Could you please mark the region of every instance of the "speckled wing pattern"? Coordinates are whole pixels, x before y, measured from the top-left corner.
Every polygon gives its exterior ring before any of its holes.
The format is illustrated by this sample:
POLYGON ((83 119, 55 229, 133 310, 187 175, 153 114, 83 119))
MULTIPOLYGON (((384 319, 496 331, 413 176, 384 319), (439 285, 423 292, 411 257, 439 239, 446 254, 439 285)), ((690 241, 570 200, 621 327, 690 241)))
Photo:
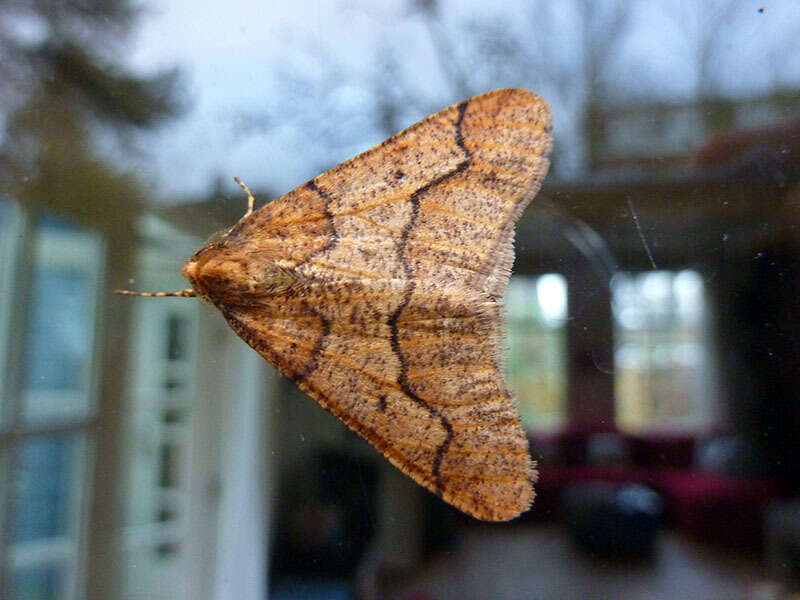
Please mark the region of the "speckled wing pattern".
POLYGON ((232 328, 280 371, 368 441, 411 478, 457 508, 482 520, 511 520, 531 505, 536 474, 513 396, 505 387, 501 361, 504 326, 501 303, 513 261, 514 224, 546 176, 551 145, 551 116, 546 102, 525 90, 497 90, 443 110, 245 217, 229 232, 225 246, 252 258, 264 255, 301 283, 256 303, 239 306, 215 301, 232 328))

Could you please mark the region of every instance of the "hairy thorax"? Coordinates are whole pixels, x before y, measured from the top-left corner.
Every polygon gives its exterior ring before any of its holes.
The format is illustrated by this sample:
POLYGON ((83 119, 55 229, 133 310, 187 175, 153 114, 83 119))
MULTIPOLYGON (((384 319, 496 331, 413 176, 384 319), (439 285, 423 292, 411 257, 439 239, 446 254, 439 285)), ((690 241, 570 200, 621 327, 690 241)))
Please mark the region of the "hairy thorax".
POLYGON ((296 282, 296 277, 288 270, 278 265, 274 257, 260 254, 256 255, 226 248, 221 241, 207 245, 186 261, 182 271, 183 276, 187 278, 198 295, 217 305, 242 306, 257 304, 266 297, 287 291, 296 282))

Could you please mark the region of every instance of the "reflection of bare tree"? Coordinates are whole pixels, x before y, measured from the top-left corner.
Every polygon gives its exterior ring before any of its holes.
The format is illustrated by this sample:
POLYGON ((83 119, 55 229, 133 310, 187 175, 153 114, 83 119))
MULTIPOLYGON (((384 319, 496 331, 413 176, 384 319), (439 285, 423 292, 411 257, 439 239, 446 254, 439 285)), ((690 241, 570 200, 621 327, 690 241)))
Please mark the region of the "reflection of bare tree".
POLYGON ((468 97, 475 94, 474 89, 468 80, 467 73, 458 59, 455 52, 455 40, 451 39, 441 17, 439 2, 435 0, 411 0, 411 4, 417 11, 420 16, 435 49, 436 57, 454 95, 458 97, 468 97))
MULTIPOLYGON (((605 101, 611 83, 608 69, 618 48, 623 43, 631 21, 631 3, 620 0, 597 2, 582 0, 560 3, 538 0, 531 3, 525 17, 526 37, 511 37, 507 35, 509 23, 497 22, 487 29, 481 51, 491 61, 496 69, 521 69, 526 79, 549 89, 549 94, 558 96, 558 102, 568 105, 573 103, 588 104, 605 101)), ((480 37, 480 32, 476 23, 473 28, 480 37)))
POLYGON ((690 60, 695 63, 695 83, 696 95, 700 98, 707 98, 713 96, 719 88, 719 53, 725 51, 722 41, 727 38, 736 24, 737 11, 736 7, 737 3, 732 0, 716 0, 705 3, 699 10, 686 10, 685 6, 676 8, 673 12, 678 30, 683 32, 686 38, 686 47, 690 49, 690 60))
POLYGON ((355 69, 338 61, 328 49, 309 43, 304 56, 275 74, 278 91, 270 106, 249 115, 248 125, 258 124, 260 132, 288 125, 329 149, 349 147, 368 131, 373 139, 395 133, 403 126, 447 104, 493 88, 515 86, 533 89, 549 100, 557 113, 554 169, 557 174, 575 177, 586 169, 585 147, 593 111, 635 96, 645 100, 671 89, 690 87, 689 83, 663 85, 669 74, 653 68, 651 55, 628 46, 638 33, 638 44, 654 43, 642 39, 641 31, 669 30, 675 56, 663 69, 681 71, 683 80, 694 77, 697 96, 718 96, 733 76, 722 65, 734 62, 728 55, 735 40, 741 38, 766 60, 773 47, 800 45, 787 26, 788 39, 753 38, 754 10, 732 0, 695 1, 665 0, 653 4, 633 3, 622 0, 530 0, 520 11, 509 10, 506 4, 473 17, 444 0, 406 0, 398 10, 351 4, 349 9, 368 16, 378 33, 372 60, 355 69), (397 32, 401 24, 406 30, 416 25, 426 51, 433 55, 427 70, 423 74, 408 51, 409 41, 397 32))
MULTIPOLYGON (((724 83, 721 67, 724 54, 731 52, 729 41, 740 27, 745 14, 742 3, 734 0, 711 0, 693 6, 679 0, 666 0, 665 11, 681 43, 675 44, 676 59, 684 61, 690 67, 694 81, 694 92, 697 98, 704 99, 719 95, 719 91, 724 83)), ((748 7, 747 16, 751 20, 754 15, 752 7, 748 7)))
POLYGON ((310 41, 303 56, 274 73, 278 89, 269 106, 237 115, 241 133, 254 133, 289 127, 332 149, 345 146, 366 129, 387 136, 420 117, 466 97, 498 87, 517 86, 534 89, 572 116, 560 120, 562 134, 566 123, 580 122, 587 106, 605 99, 610 80, 606 67, 624 37, 631 11, 629 4, 620 0, 601 2, 578 0, 556 4, 542 0, 534 0, 523 15, 498 11, 490 18, 466 20, 452 17, 441 0, 408 0, 398 15, 375 9, 358 9, 369 14, 377 27, 391 32, 392 22, 419 23, 431 49, 438 77, 431 85, 420 85, 418 70, 407 62, 402 42, 390 35, 382 36, 370 65, 359 72, 344 66, 327 50, 310 41), (349 97, 350 104, 340 101, 349 97))
MULTIPOLYGON (((663 28, 668 34, 671 64, 687 75, 683 77, 689 84, 688 95, 704 100, 723 97, 737 92, 735 88, 743 82, 760 80, 762 88, 771 89, 787 85, 786 75, 795 62, 794 58, 800 49, 800 23, 794 18, 789 18, 774 4, 766 8, 733 0, 715 0, 688 2, 680 0, 661 0, 648 6, 652 13, 663 17, 663 28)), ((781 6, 792 17, 796 17, 796 8, 788 3, 781 6)), ((655 77, 664 75, 660 73, 651 73, 646 84, 657 84, 655 77)))
MULTIPOLYGON (((517 84, 531 87, 546 96, 554 104, 569 112, 569 116, 560 122, 573 123, 575 128, 573 151, 583 141, 583 129, 593 107, 601 106, 608 100, 610 88, 615 84, 609 69, 620 46, 624 43, 631 24, 632 4, 623 0, 607 0, 603 2, 588 0, 577 0, 555 3, 544 0, 535 0, 529 5, 521 35, 508 35, 514 28, 507 18, 487 24, 473 23, 471 29, 479 43, 478 50, 491 63, 492 71, 517 84)), ((572 164, 572 168, 559 165, 558 158, 564 154, 557 144, 555 162, 562 172, 571 172, 583 162, 580 156, 569 157, 567 161, 572 164)))

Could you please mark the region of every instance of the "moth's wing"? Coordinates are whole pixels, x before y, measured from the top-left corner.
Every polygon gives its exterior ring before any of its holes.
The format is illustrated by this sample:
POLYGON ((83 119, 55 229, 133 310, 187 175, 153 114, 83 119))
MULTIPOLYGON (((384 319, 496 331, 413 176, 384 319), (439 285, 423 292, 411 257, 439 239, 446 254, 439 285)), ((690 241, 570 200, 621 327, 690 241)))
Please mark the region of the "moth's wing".
POLYGON ((547 103, 529 91, 509 89, 486 93, 432 115, 372 149, 336 167, 264 207, 243 221, 231 233, 231 243, 268 244, 283 258, 286 267, 297 267, 303 274, 319 279, 338 280, 348 278, 417 278, 467 286, 496 298, 503 296, 513 261, 514 224, 540 186, 549 165, 552 120, 547 103))
POLYGON ((505 388, 498 357, 498 345, 501 323, 499 303, 481 301, 477 293, 442 295, 436 287, 421 285, 405 298, 399 282, 382 282, 379 287, 350 283, 335 290, 300 298, 289 298, 258 309, 227 309, 224 314, 232 328, 248 343, 322 405, 367 440, 410 477, 461 510, 480 519, 497 521, 515 518, 532 504, 535 472, 513 398, 505 388))
POLYGON ((274 304, 244 307, 220 306, 231 327, 280 370, 387 456, 396 466, 458 508, 483 520, 511 519, 531 505, 535 472, 513 399, 505 388, 498 358, 498 341, 502 326, 498 304, 489 300, 503 295, 513 259, 513 224, 537 191, 548 167, 551 121, 548 105, 531 93, 520 90, 502 90, 477 97, 432 116, 365 153, 337 167, 243 219, 224 239, 224 245, 257 259, 258 255, 306 275, 316 288, 278 298, 274 304))

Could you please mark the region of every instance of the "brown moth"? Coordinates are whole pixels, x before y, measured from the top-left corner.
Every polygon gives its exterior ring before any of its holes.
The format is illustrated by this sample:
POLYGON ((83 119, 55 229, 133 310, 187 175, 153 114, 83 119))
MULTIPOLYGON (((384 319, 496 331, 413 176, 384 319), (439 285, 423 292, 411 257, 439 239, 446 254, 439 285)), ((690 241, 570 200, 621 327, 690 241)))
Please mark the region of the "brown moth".
POLYGON ((504 330, 502 299, 512 268, 514 224, 538 190, 549 166, 552 120, 547 103, 529 91, 508 88, 481 95, 439 112, 253 212, 251 193, 248 213, 222 237, 199 250, 185 264, 182 272, 193 287, 182 292, 135 295, 200 297, 217 307, 233 330, 282 373, 386 456, 396 467, 453 506, 481 520, 509 521, 532 505, 536 473, 514 398, 505 385, 501 359, 504 330))

